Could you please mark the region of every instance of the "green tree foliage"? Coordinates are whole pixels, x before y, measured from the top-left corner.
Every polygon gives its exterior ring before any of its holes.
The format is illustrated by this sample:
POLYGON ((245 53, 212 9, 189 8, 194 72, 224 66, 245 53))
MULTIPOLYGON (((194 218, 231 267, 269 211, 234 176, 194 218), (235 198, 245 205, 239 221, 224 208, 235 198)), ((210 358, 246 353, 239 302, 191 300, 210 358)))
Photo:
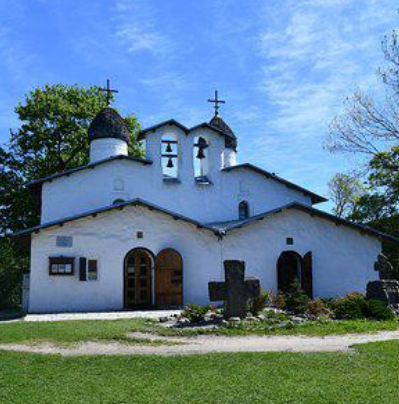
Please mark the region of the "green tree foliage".
POLYGON ((5 238, 0 238, 0 309, 9 308, 15 308, 19 306, 21 301, 21 286, 22 274, 28 267, 28 256, 24 250, 13 240, 5 238))
MULTIPOLYGON (((378 71, 381 85, 381 93, 371 97, 358 91, 346 100, 346 110, 344 114, 335 118, 331 125, 330 138, 326 147, 333 152, 354 153, 362 157, 365 162, 364 177, 364 192, 355 199, 351 209, 344 212, 344 216, 359 223, 363 223, 399 238, 399 100, 399 35, 395 30, 382 40, 382 49, 386 64, 378 71)), ((397 245, 385 241, 382 248, 390 260, 395 266, 399 280, 399 254, 397 245)))
POLYGON ((362 196, 363 188, 360 182, 355 176, 343 173, 337 173, 329 182, 330 198, 334 204, 333 211, 334 214, 339 217, 346 217, 352 215, 355 209, 357 200, 362 196))
MULTIPOLYGON (((38 222, 38 214, 35 210, 28 191, 23 186, 26 182, 79 166, 88 163, 89 149, 87 132, 91 121, 100 110, 106 106, 106 96, 96 87, 83 88, 76 86, 69 86, 58 84, 35 89, 14 109, 21 123, 20 127, 11 130, 11 136, 8 144, 0 148, 0 234, 28 227, 38 222)), ((131 132, 131 140, 129 153, 133 156, 141 156, 141 151, 136 140, 140 126, 136 118, 132 115, 128 115, 125 119, 131 132)))
MULTIPOLYGON (((71 86, 58 84, 35 89, 26 96, 23 101, 14 108, 20 122, 20 127, 11 129, 8 143, 0 147, 0 237, 39 223, 39 213, 36 209, 30 193, 24 186, 27 182, 88 163, 89 154, 88 127, 98 112, 106 106, 106 95, 96 87, 82 88, 76 85, 71 86)), ((7 244, 3 241, 0 245, 0 275, 8 272, 11 276, 20 272, 20 263, 26 262, 26 256, 16 256, 21 253, 12 241, 7 244)), ((136 139, 140 126, 134 114, 124 118, 132 134, 128 152, 133 156, 141 158, 142 152, 136 139)), ((9 288, 10 294, 13 288, 9 288)), ((6 293, 2 289, 1 294, 6 293)))

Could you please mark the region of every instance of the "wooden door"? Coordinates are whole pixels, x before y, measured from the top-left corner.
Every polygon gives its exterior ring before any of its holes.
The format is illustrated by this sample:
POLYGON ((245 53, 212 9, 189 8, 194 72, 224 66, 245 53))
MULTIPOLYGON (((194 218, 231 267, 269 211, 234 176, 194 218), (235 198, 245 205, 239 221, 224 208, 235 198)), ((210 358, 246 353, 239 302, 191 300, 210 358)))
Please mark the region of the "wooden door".
POLYGON ((301 276, 301 264, 302 260, 301 256, 297 253, 293 251, 284 251, 280 256, 277 264, 277 268, 278 290, 284 293, 289 292, 295 282, 300 282, 301 276))
POLYGON ((124 277, 125 301, 125 308, 136 308, 150 306, 152 294, 151 285, 151 273, 152 261, 150 253, 144 249, 137 249, 130 252, 125 259, 125 273, 124 277))
POLYGON ((183 264, 181 256, 176 250, 170 248, 161 251, 156 257, 155 272, 155 304, 162 307, 181 306, 183 302, 183 264))

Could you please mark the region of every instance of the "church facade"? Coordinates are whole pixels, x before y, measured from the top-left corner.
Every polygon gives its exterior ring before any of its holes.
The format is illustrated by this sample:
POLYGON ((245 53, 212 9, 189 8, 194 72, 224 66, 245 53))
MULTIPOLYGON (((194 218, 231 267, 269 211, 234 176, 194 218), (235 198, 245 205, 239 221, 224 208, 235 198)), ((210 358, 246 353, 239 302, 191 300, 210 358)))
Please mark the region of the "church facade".
POLYGON ((139 137, 145 148, 145 158, 128 157, 129 132, 123 120, 114 109, 107 107, 96 116, 89 129, 90 162, 86 165, 31 182, 28 186, 39 202, 41 213, 41 224, 18 234, 30 237, 31 253, 29 312, 91 311, 133 309, 153 307, 175 307, 190 303, 209 304, 208 282, 224 280, 223 263, 227 259, 245 261, 246 275, 259 278, 263 290, 288 290, 294 281, 298 281, 311 297, 333 297, 355 291, 364 292, 367 282, 377 278, 373 266, 381 249, 381 239, 387 236, 372 229, 342 220, 315 208, 314 205, 326 201, 323 197, 251 164, 237 164, 237 137, 217 112, 211 121, 189 128, 174 120, 167 121, 141 131, 139 137))

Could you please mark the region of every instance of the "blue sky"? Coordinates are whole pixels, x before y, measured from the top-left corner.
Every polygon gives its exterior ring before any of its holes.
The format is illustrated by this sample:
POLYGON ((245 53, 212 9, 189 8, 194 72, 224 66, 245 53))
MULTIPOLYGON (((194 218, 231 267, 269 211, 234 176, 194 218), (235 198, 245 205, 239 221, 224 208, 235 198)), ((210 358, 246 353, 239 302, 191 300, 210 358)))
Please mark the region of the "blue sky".
POLYGON ((341 109, 343 99, 357 88, 373 93, 378 83, 375 72, 383 60, 380 50, 382 36, 398 25, 397 3, 392 0, 94 0, 0 0, 0 142, 7 141, 9 128, 18 124, 13 112, 14 106, 34 87, 57 82, 83 85, 103 85, 108 77, 119 91, 115 105, 123 113, 135 113, 144 127, 172 117, 188 126, 211 119, 212 107, 206 102, 216 87, 227 102, 220 112, 239 137, 239 162, 249 161, 326 196, 328 179, 337 171, 344 171, 353 167, 354 158, 332 154, 322 149, 328 133, 328 124, 341 109))

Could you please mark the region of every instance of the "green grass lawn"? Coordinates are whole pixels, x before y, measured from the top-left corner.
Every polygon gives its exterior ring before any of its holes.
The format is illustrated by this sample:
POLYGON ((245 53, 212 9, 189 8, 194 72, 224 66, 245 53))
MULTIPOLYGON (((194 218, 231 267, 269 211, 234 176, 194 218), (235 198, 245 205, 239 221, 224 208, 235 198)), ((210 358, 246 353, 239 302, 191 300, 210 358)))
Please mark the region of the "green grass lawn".
POLYGON ((64 357, 52 355, 25 354, 0 352, 0 403, 13 404, 65 404, 120 404, 125 403, 172 404, 223 404, 232 403, 315 404, 319 403, 348 404, 397 404, 399 399, 399 341, 359 345, 353 354, 336 353, 305 354, 277 353, 251 354, 223 354, 164 357, 158 356, 64 357))
MULTIPOLYGON (((350 320, 329 322, 316 322, 293 326, 288 328, 281 328, 267 329, 268 325, 262 325, 262 323, 244 324, 232 327, 228 327, 217 330, 173 329, 166 329, 154 321, 143 319, 124 319, 122 320, 107 320, 101 321, 97 320, 82 320, 53 322, 22 322, 0 323, 0 343, 35 343, 43 341, 49 341, 61 344, 75 343, 83 341, 116 341, 130 343, 143 343, 140 339, 127 338, 127 333, 137 331, 148 332, 157 332, 163 335, 194 335, 208 333, 223 335, 245 335, 249 334, 268 335, 291 335, 296 334, 325 336, 331 334, 338 334, 381 331, 386 330, 399 330, 399 321, 391 321, 350 320)), ((151 343, 147 340, 146 345, 151 343)))

